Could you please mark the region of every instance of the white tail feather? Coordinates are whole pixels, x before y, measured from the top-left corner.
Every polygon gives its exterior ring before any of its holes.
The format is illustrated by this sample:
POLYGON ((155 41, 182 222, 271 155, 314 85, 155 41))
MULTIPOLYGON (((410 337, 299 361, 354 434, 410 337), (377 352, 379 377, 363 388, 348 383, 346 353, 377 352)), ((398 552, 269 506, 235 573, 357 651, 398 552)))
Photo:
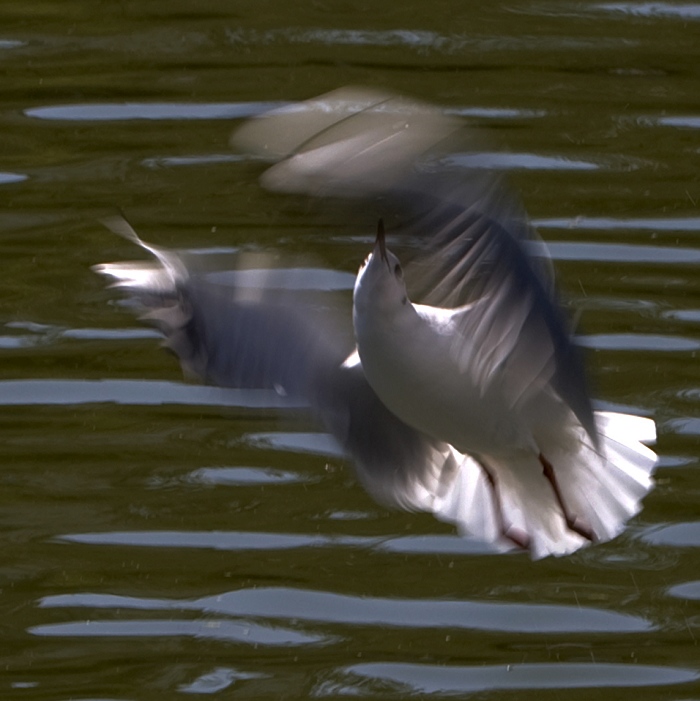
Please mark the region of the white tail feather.
POLYGON ((437 517, 444 521, 456 524, 461 533, 507 548, 513 546, 502 539, 494 506, 491 489, 485 477, 484 471, 478 463, 468 456, 464 456, 454 451, 460 458, 461 465, 450 488, 446 492, 441 500, 435 502, 432 509, 437 517))
MULTIPOLYGON (((597 450, 582 427, 576 433, 573 451, 571 440, 543 447, 542 453, 552 465, 565 504, 571 516, 591 530, 599 542, 612 539, 623 530, 627 521, 641 509, 641 501, 653 486, 652 474, 657 459, 656 454, 642 443, 655 441, 655 425, 652 419, 609 412, 595 412, 601 445, 597 450)), ((518 529, 529 537, 531 554, 534 559, 551 555, 560 556, 576 551, 590 541, 569 528, 537 455, 524 452, 508 458, 488 458, 488 467, 495 477, 498 496, 494 495, 480 465, 467 456, 446 495, 432 507, 439 519, 456 524, 464 533, 495 544, 501 549, 508 546, 497 517, 496 497, 500 502, 504 527, 518 529)))

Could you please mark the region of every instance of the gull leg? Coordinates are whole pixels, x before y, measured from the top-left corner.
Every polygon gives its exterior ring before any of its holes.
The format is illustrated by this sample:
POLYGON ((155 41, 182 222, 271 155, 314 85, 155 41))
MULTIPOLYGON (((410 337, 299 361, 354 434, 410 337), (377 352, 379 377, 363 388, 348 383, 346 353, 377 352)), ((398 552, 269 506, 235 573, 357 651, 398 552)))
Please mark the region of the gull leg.
POLYGON ((576 516, 571 514, 565 504, 553 467, 545 457, 540 452, 539 459, 543 469, 543 474, 552 487, 555 497, 561 509, 568 528, 591 542, 597 542, 598 538, 592 529, 578 521, 576 516))
POLYGON ((527 533, 511 525, 506 525, 505 521, 499 492, 497 486, 497 480, 491 469, 480 459, 479 464, 482 469, 491 488, 494 500, 494 505, 496 518, 499 530, 502 537, 510 541, 523 550, 528 550, 530 546, 530 538, 527 533))

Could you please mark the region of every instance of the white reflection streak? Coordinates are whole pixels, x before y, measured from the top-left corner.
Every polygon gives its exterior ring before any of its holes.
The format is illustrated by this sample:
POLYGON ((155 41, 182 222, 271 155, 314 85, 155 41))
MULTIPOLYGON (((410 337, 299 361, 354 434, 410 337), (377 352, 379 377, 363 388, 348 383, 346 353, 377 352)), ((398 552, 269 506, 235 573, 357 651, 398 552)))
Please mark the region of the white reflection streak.
POLYGON ((255 645, 278 646, 290 646, 326 643, 331 639, 322 636, 309 634, 288 629, 264 626, 246 622, 242 623, 224 619, 203 621, 185 620, 85 621, 40 625, 28 628, 28 632, 34 635, 44 637, 189 637, 205 639, 218 639, 255 645))
POLYGON ((274 619, 314 623, 427 629, 425 628, 505 631, 525 633, 646 633, 656 628, 651 622, 642 618, 606 610, 576 606, 451 600, 401 599, 345 595, 330 592, 295 589, 286 587, 263 587, 255 589, 244 589, 192 600, 146 599, 114 595, 88 594, 59 595, 46 597, 39 602, 42 608, 75 608, 166 611, 192 611, 210 615, 224 615, 236 618, 274 619))
POLYGON ((159 405, 174 404, 181 405, 259 408, 295 408, 305 406, 302 402, 282 397, 272 390, 248 390, 226 389, 162 381, 128 380, 38 380, 10 380, 0 381, 0 406, 55 405, 72 405, 96 403, 111 403, 127 405, 159 405))
POLYGON ((643 687, 690 683, 700 678, 697 671, 689 669, 638 664, 595 664, 582 663, 528 664, 476 666, 445 666, 399 663, 369 663, 350 666, 340 671, 338 679, 321 682, 314 696, 355 695, 372 691, 372 682, 378 684, 378 689, 386 688, 385 684, 401 685, 403 695, 425 694, 449 695, 508 689, 561 689, 617 687, 643 687))
POLYGON ((615 12, 644 17, 655 18, 661 17, 686 19, 700 19, 700 4, 674 4, 659 2, 636 3, 622 2, 617 3, 607 3, 593 6, 592 8, 608 12, 615 12))

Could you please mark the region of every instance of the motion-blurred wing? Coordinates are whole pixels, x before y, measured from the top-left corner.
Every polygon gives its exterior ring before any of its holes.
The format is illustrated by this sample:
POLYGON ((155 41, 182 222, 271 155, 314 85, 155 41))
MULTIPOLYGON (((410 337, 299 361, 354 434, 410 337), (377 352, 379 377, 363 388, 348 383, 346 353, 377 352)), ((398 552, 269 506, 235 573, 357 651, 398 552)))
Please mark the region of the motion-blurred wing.
POLYGON ((354 88, 343 88, 308 101, 271 111, 245 123, 231 138, 236 147, 280 161, 267 170, 262 178, 263 185, 273 190, 335 197, 372 196, 402 175, 407 164, 417 163, 425 154, 462 127, 461 122, 428 105, 379 92, 354 88))
POLYGON ((449 308, 471 306, 458 320, 466 344, 454 349, 458 358, 486 384, 497 374, 505 372, 514 406, 530 392, 550 383, 577 416, 595 443, 596 430, 580 351, 573 344, 558 303, 549 258, 531 256, 525 248, 536 238, 518 201, 500 177, 479 166, 478 143, 473 133, 463 128, 462 122, 433 107, 394 96, 343 88, 295 107, 282 109, 250 121, 238 133, 235 142, 283 159, 263 174, 262 183, 274 190, 362 200, 359 209, 378 208, 398 241, 415 242, 418 250, 406 273, 413 300, 449 308), (454 159, 454 151, 472 151, 470 159, 454 159), (470 167, 459 167, 460 160, 470 162, 470 167))
MULTIPOLYGON (((232 135, 232 144, 240 149, 277 162, 261 176, 261 183, 271 190, 336 198, 361 198, 376 205, 375 209, 390 226, 405 222, 448 202, 458 207, 470 206, 487 208, 493 218, 518 238, 529 239, 534 235, 516 198, 489 169, 489 156, 484 151, 484 136, 474 129, 468 129, 462 120, 432 105, 376 90, 345 87, 304 102, 276 109, 249 120, 232 135)), ((376 222, 376 216, 370 223, 373 229, 376 222)))
MULTIPOLYGON (((143 314, 142 318, 163 333, 165 345, 177 355, 186 374, 221 387, 275 390, 280 396, 303 401, 354 462, 362 484, 379 501, 408 509, 435 511, 450 488, 462 456, 404 424, 382 404, 366 380, 355 353, 346 362, 347 344, 337 332, 337 325, 314 304, 304 302, 285 290, 274 289, 263 270, 256 269, 260 277, 256 285, 236 283, 245 278, 240 270, 227 272, 227 284, 216 282, 221 276, 191 269, 183 256, 142 242, 124 219, 114 218, 105 222, 111 229, 130 239, 154 255, 158 262, 110 263, 93 268, 113 281, 113 287, 124 290, 143 314)), ((478 537, 485 538, 489 533, 477 532, 478 537)))
POLYGON ((388 226, 394 228, 433 208, 436 195, 443 198, 449 195, 444 181, 448 169, 460 173, 461 199, 467 196, 471 202, 478 200, 484 188, 484 171, 446 166, 455 149, 474 151, 478 144, 474 133, 465 129, 462 121, 430 105, 389 94, 355 88, 342 88, 312 100, 275 110, 250 120, 234 133, 232 140, 237 147, 279 161, 262 174, 261 183, 272 191, 304 194, 337 200, 362 199, 363 206, 349 208, 349 221, 370 231, 374 229, 378 217, 383 217, 388 226))
POLYGON ((157 263, 114 263, 95 266, 95 271, 112 279, 112 287, 125 289, 142 312, 142 319, 155 326, 165 336, 165 345, 177 355, 186 373, 203 381, 223 387, 277 390, 279 394, 315 403, 317 394, 322 390, 325 377, 336 369, 348 352, 347 345, 334 333, 328 332, 332 321, 311 305, 305 307, 293 303, 293 295, 279 283, 273 288, 269 283, 273 272, 258 265, 265 263, 265 257, 255 256, 253 269, 246 256, 239 256, 239 270, 229 271, 226 283, 220 283, 221 273, 194 271, 182 255, 142 242, 124 219, 113 218, 104 222, 114 231, 124 235, 157 257, 157 263))
POLYGON ((420 268, 431 290, 428 298, 435 303, 457 294, 467 305, 452 317, 456 336, 453 352, 459 366, 467 370, 484 389, 492 382, 500 380, 512 406, 522 405, 532 395, 551 385, 572 410, 595 443, 597 434, 585 377, 584 363, 581 350, 573 344, 565 321, 556 301, 533 269, 521 243, 484 214, 463 211, 434 229, 434 237, 430 240, 427 253, 420 261, 420 268))

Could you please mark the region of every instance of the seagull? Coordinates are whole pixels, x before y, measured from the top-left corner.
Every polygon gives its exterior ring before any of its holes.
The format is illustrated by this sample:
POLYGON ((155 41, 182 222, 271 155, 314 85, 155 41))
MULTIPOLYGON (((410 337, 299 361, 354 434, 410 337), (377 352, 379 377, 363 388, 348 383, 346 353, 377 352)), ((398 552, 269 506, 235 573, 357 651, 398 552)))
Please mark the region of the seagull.
POLYGON ((154 262, 100 264, 93 268, 127 293, 162 335, 188 375, 221 387, 271 390, 282 399, 301 400, 354 464, 360 482, 378 502, 407 510, 428 511, 465 535, 490 543, 498 550, 527 550, 533 559, 570 554, 591 543, 608 541, 621 533, 652 487, 656 455, 646 444, 656 440, 655 423, 650 418, 593 409, 581 351, 575 344, 557 295, 551 264, 515 197, 499 177, 477 164, 483 156, 470 130, 458 119, 434 107, 405 98, 359 88, 343 88, 307 102, 281 108, 249 121, 233 136, 236 146, 275 163, 260 178, 265 188, 346 202, 360 219, 382 211, 372 249, 356 275, 352 306, 353 338, 338 332, 337 317, 342 314, 274 283, 270 270, 241 256, 240 269, 226 279, 194 264, 186 255, 143 242, 123 217, 112 217, 104 223, 154 256, 154 262), (389 238, 414 254, 406 267, 388 247, 389 238), (468 147, 470 167, 461 167, 453 149, 468 147), (252 273, 255 282, 242 283, 242 272, 252 273))

